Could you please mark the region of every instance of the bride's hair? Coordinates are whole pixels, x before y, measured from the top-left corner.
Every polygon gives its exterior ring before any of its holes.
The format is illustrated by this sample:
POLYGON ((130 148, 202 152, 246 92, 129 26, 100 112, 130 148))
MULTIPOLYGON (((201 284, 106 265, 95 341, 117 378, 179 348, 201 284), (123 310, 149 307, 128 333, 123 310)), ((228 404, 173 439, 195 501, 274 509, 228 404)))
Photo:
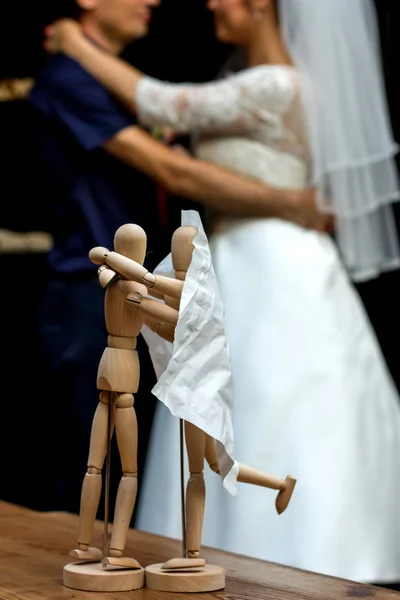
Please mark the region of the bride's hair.
POLYGON ((246 68, 247 67, 246 60, 246 55, 245 50, 241 47, 235 47, 230 53, 217 74, 217 79, 224 77, 230 74, 236 73, 246 68))
POLYGON ((73 19, 78 20, 81 14, 82 14, 82 10, 77 3, 76 0, 57 0, 54 4, 53 12, 54 13, 52 20, 55 20, 63 18, 69 18, 73 19))

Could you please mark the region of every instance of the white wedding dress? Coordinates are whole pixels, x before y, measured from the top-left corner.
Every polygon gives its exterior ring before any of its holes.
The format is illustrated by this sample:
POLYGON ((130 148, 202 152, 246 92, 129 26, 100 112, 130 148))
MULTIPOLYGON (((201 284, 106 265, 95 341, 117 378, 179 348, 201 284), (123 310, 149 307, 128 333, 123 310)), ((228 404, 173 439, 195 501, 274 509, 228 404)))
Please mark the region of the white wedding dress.
MULTIPOLYGON (((399 397, 362 304, 347 275, 331 237, 276 219, 226 219, 223 229, 209 240, 225 309, 225 324, 230 348, 235 390, 235 460, 283 477, 291 473, 298 481, 289 508, 279 517, 274 510, 275 492, 239 483, 237 499, 229 496, 218 477, 206 467, 207 498, 203 534, 203 545, 362 582, 400 582, 400 412, 399 397)), ((195 150, 200 158, 256 178, 274 186, 301 188, 308 183, 307 154, 296 90, 296 72, 289 67, 264 66, 250 69, 222 81, 200 86, 163 84, 146 78, 141 85, 137 96, 140 120, 147 125, 169 125, 182 131, 196 131, 203 135, 195 150)), ((177 538, 181 537, 179 473, 179 425, 161 402, 157 408, 136 522, 139 529, 177 538)))

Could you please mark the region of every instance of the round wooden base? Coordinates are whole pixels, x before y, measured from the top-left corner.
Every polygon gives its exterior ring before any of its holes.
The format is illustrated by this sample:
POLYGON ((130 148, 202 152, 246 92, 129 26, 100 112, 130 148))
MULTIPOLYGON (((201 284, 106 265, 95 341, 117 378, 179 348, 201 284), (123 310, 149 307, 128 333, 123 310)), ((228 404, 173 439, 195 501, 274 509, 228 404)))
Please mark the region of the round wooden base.
POLYGON ((68 564, 64 567, 63 574, 63 582, 66 587, 83 591, 115 592, 141 589, 144 585, 144 569, 131 569, 109 566, 103 568, 102 562, 80 562, 82 561, 68 564))
POLYGON ((163 563, 151 565, 145 568, 145 584, 148 589, 167 592, 181 592, 185 593, 210 592, 220 590, 225 587, 225 570, 218 566, 207 564, 202 569, 194 570, 183 569, 179 571, 167 571, 161 569, 163 563))

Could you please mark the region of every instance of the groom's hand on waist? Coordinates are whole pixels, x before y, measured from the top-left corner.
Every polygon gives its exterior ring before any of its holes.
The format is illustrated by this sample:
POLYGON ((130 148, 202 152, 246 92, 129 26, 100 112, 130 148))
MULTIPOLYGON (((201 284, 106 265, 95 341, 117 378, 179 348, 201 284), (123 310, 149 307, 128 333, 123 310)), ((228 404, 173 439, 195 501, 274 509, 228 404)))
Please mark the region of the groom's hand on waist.
POLYGON ((313 229, 319 231, 330 233, 334 231, 334 227, 335 221, 332 215, 321 213, 317 204, 317 192, 315 188, 306 188, 306 189, 294 191, 291 209, 288 214, 288 218, 298 224, 308 229, 313 229))

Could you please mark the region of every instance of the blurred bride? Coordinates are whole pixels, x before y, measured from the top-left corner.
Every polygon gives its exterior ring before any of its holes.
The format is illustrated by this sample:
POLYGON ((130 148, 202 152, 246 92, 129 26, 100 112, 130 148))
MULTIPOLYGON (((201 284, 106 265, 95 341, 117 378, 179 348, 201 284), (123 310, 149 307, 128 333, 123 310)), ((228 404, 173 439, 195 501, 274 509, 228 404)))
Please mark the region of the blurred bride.
MULTIPOLYGON (((221 41, 242 46, 246 50, 247 66, 242 72, 208 84, 170 84, 154 80, 91 44, 74 24, 63 21, 49 30, 49 46, 68 53, 113 91, 137 115, 142 126, 168 126, 179 132, 199 133, 196 156, 278 187, 300 188, 311 183, 318 188, 320 210, 335 215, 336 245, 327 234, 310 231, 278 219, 233 219, 221 215, 211 242, 216 270, 225 307, 225 322, 230 346, 235 388, 235 453, 240 460, 265 471, 296 476, 298 483, 289 509, 280 518, 275 514, 272 497, 264 489, 242 486, 236 499, 229 497, 214 473, 207 473, 207 503, 203 534, 203 544, 357 581, 388 583, 400 580, 400 402, 368 318, 350 280, 364 281, 399 266, 399 250, 391 203, 400 197, 394 158, 397 150, 390 131, 378 52, 379 42, 373 6, 371 0, 208 0, 215 19, 216 34, 221 41)), ((178 425, 163 406, 159 407, 152 437, 137 523, 140 529, 175 537, 181 536, 178 466, 178 425)))

